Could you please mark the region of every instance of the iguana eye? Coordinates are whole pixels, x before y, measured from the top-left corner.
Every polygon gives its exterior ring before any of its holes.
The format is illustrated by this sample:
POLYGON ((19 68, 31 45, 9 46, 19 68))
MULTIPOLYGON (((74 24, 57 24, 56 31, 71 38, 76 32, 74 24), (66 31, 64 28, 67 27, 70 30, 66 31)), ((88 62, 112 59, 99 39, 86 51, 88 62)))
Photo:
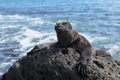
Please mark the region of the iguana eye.
POLYGON ((63 25, 67 25, 67 22, 63 22, 63 25))

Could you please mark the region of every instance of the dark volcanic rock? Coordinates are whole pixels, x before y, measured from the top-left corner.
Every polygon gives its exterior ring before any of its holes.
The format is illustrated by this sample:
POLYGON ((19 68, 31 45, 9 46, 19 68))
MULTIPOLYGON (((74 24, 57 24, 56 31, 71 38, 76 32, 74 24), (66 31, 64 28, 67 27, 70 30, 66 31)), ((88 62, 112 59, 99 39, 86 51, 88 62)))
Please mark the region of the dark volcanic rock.
MULTIPOLYGON (((79 57, 80 57, 79 53, 77 53, 74 49, 70 48, 59 48, 51 47, 45 46, 47 47, 36 47, 39 49, 35 52, 33 49, 29 54, 31 55, 28 55, 20 59, 14 63, 8 71, 8 72, 4 74, 0 80, 83 80, 83 78, 76 72, 75 67, 78 62, 79 57)), ((86 80, 120 80, 120 61, 114 60, 112 57, 108 56, 106 57, 92 57, 91 63, 88 67, 89 71, 88 72, 88 76, 86 80)))

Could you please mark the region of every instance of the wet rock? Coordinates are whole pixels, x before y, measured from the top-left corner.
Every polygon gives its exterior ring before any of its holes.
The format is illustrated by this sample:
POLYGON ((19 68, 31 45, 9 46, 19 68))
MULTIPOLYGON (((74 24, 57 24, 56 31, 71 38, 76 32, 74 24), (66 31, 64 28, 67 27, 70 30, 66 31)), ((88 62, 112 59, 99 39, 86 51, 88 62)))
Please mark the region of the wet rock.
POLYGON ((70 48, 64 48, 54 47, 44 46, 44 47, 37 46, 32 50, 24 57, 23 57, 17 61, 12 65, 8 71, 8 72, 5 73, 0 80, 120 80, 120 61, 116 60, 109 56, 105 57, 92 57, 92 59, 90 64, 88 67, 88 75, 86 79, 81 77, 82 76, 78 74, 75 68, 76 64, 77 65, 79 57, 80 57, 79 53, 77 53, 74 49, 70 48))

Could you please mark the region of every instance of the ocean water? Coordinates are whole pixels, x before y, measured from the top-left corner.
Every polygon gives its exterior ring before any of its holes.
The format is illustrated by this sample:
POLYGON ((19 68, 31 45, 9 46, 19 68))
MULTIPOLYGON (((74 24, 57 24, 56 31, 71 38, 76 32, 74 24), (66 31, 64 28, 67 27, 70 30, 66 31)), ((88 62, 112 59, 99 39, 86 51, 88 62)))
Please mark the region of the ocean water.
POLYGON ((70 21, 70 22, 75 30, 86 37, 94 47, 95 49, 108 50, 114 58, 119 59, 120 61, 120 0, 0 0, 0 75, 1 75, 7 71, 12 64, 13 63, 20 58, 25 55, 29 50, 33 48, 33 46, 46 43, 55 42, 57 41, 56 34, 54 28, 55 22, 60 19, 64 19, 70 21))

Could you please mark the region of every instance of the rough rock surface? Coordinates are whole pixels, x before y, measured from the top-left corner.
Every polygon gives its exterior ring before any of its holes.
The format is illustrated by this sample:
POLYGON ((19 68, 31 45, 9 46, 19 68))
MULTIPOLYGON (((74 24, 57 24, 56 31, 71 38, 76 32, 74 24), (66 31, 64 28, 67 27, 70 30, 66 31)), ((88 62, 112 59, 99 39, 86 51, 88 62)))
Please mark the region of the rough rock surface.
POLYGON ((83 79, 76 71, 75 67, 78 62, 79 57, 80 57, 79 53, 77 53, 74 49, 70 48, 59 48, 44 46, 45 47, 40 47, 37 52, 34 52, 34 50, 31 51, 31 54, 24 57, 23 57, 14 63, 10 68, 7 73, 4 74, 0 80, 120 80, 120 61, 118 61, 109 56, 105 57, 92 57, 91 63, 88 67, 88 75, 87 79, 83 79))

